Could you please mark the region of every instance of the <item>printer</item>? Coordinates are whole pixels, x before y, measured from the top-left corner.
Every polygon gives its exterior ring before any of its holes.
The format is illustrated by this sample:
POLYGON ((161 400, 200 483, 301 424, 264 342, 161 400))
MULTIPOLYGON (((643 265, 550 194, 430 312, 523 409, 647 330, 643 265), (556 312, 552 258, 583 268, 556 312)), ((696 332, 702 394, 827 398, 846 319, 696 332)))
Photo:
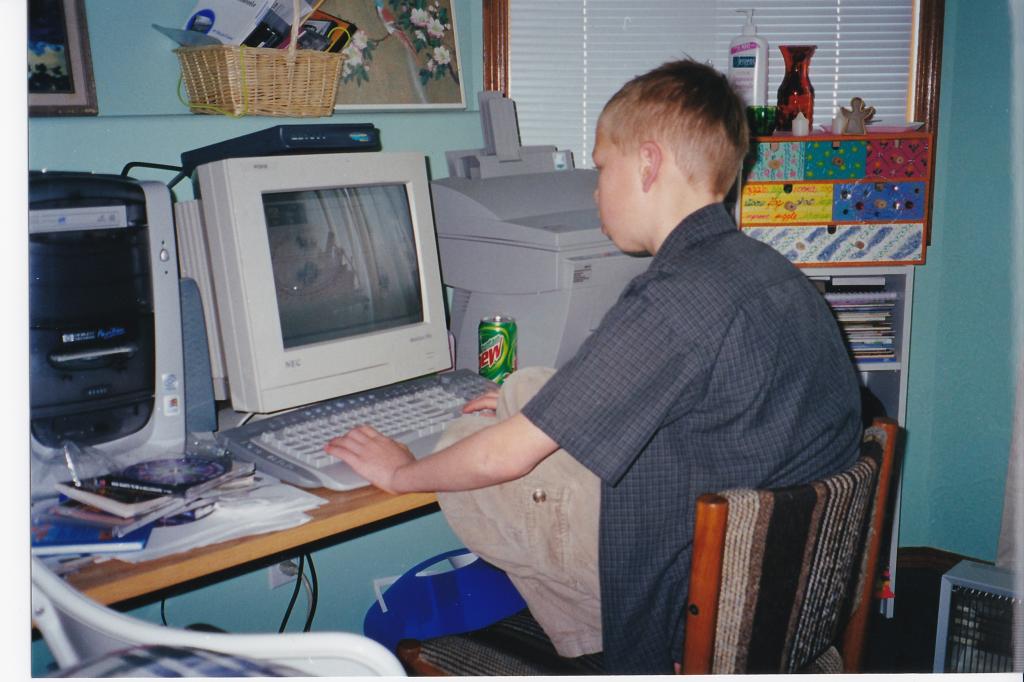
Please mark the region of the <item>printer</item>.
POLYGON ((559 367, 571 358, 619 296, 627 283, 647 268, 650 258, 624 254, 603 234, 593 196, 597 181, 597 171, 573 168, 571 153, 545 146, 521 147, 513 102, 489 91, 479 96, 485 148, 447 152, 449 177, 431 183, 443 281, 451 290, 451 328, 456 340, 456 368, 478 369, 478 324, 481 318, 499 314, 514 317, 518 326, 517 365, 559 367))

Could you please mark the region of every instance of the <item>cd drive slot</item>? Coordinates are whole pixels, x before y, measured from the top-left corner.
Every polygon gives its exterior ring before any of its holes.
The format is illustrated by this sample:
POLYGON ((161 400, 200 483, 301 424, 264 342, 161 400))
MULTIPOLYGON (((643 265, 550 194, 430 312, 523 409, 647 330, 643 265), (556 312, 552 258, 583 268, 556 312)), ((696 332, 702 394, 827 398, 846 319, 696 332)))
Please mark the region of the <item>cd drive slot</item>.
POLYGON ((62 368, 69 369, 76 368, 80 369, 107 363, 117 359, 128 359, 134 356, 139 350, 137 344, 129 344, 114 347, 65 353, 51 353, 48 358, 50 364, 56 368, 62 368))

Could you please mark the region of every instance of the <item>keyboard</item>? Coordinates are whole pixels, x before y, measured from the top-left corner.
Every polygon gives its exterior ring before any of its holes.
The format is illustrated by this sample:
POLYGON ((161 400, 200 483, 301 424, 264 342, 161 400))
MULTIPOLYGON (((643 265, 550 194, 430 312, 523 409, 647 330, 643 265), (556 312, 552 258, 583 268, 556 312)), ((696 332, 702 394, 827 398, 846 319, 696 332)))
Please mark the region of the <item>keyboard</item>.
POLYGON ((255 463, 257 469, 292 484, 306 488, 324 487, 335 490, 348 490, 368 485, 367 481, 354 472, 348 465, 326 453, 323 448, 327 441, 361 424, 368 424, 385 435, 406 445, 418 459, 432 453, 447 423, 462 415, 461 407, 469 400, 497 387, 493 382, 468 369, 428 376, 283 412, 218 433, 217 438, 235 458, 255 463))

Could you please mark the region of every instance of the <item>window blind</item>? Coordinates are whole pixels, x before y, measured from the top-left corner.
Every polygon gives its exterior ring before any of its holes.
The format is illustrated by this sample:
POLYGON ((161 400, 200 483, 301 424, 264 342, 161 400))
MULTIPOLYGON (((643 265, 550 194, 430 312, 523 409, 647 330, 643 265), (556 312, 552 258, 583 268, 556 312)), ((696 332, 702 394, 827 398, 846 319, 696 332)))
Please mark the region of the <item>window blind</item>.
POLYGON ((784 70, 779 44, 817 44, 809 75, 815 90, 814 125, 828 125, 840 106, 848 106, 851 98, 858 95, 877 110, 875 120, 891 124, 905 123, 913 37, 913 0, 763 0, 755 4, 717 0, 509 0, 509 95, 516 100, 523 144, 550 144, 573 151, 577 166, 589 167, 595 123, 606 101, 625 81, 666 61, 687 56, 726 72, 729 41, 741 33, 746 17, 738 11, 753 8, 758 34, 768 42, 768 101, 773 104, 784 70))

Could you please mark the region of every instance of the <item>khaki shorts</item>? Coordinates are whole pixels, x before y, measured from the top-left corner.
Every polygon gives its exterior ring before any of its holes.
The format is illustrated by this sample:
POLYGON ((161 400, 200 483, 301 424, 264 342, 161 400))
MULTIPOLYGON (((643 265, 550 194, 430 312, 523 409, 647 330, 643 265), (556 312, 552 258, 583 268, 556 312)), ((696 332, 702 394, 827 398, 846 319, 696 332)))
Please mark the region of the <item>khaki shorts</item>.
MULTIPOLYGON (((439 503, 450 526, 470 550, 506 572, 524 599, 561 656, 574 657, 602 650, 600 599, 598 568, 598 531, 600 500, 600 480, 563 450, 558 450, 539 464, 532 472, 517 480, 473 491, 438 494, 439 503)), ((512 374, 502 386, 495 416, 467 415, 450 424, 438 446, 439 450, 498 420, 518 412, 555 371, 531 367, 512 374)))

